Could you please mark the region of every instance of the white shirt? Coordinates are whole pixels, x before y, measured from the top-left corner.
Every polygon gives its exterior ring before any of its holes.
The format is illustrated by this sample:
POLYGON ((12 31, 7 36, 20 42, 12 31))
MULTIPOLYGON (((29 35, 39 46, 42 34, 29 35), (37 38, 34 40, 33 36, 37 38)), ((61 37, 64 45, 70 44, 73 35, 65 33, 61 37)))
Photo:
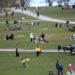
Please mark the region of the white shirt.
POLYGON ((30 38, 33 38, 33 33, 30 33, 30 38))

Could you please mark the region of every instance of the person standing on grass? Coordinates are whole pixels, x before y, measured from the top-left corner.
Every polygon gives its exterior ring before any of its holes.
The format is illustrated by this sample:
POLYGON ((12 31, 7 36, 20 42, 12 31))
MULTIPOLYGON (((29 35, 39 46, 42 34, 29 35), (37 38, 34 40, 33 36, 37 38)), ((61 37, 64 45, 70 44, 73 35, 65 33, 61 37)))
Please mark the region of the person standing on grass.
POLYGON ((61 49, 61 45, 58 45, 58 53, 61 49))
POLYGON ((39 56, 41 53, 41 49, 38 44, 36 48, 35 49, 37 58, 38 56, 39 58, 39 56))
POLYGON ((33 42, 33 38, 34 38, 32 31, 30 34, 30 42, 33 42))
POLYGON ((12 18, 14 15, 14 11, 12 11, 11 14, 12 18))
POLYGON ((68 68, 68 70, 71 74, 74 73, 73 69, 74 71, 74 67, 70 64, 69 63, 67 70, 68 68))
POLYGON ((44 42, 45 36, 45 34, 43 32, 40 36, 44 42))
POLYGON ((28 68, 29 67, 29 63, 30 61, 29 57, 26 56, 24 59, 23 57, 21 63, 22 63, 24 67, 28 68))
POLYGON ((19 57, 19 53, 17 45, 16 46, 16 57, 19 57))
POLYGON ((6 10, 5 13, 6 19, 8 16, 8 12, 6 10))
POLYGON ((6 25, 9 26, 9 22, 10 21, 6 20, 6 25))
POLYGON ((63 66, 59 61, 57 58, 56 67, 58 75, 63 75, 63 66))
POLYGON ((37 11, 36 14, 37 12, 37 17, 39 17, 39 14, 40 16, 38 9, 37 11))

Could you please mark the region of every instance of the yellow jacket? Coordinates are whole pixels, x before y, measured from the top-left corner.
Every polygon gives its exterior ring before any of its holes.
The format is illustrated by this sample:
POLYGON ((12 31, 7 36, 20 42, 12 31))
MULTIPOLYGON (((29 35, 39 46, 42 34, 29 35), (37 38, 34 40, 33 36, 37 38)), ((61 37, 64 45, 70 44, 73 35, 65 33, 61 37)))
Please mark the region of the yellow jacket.
POLYGON ((40 47, 37 47, 36 46, 35 51, 41 51, 40 47))

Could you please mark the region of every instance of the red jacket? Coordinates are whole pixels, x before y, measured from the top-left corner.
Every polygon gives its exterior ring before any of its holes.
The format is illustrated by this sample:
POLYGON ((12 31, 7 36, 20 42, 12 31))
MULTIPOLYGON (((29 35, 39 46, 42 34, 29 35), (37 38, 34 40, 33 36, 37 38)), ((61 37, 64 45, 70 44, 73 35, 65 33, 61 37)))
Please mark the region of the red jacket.
POLYGON ((75 68, 72 66, 68 66, 68 70, 73 70, 75 68))

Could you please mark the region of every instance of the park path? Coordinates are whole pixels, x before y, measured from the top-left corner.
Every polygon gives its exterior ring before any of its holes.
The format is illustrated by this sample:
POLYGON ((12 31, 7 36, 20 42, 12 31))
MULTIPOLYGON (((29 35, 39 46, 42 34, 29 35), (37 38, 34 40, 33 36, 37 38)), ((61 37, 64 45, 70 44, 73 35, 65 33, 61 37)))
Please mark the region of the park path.
MULTIPOLYGON (((8 52, 6 51, 11 52, 15 52, 17 50, 15 49, 0 49, 0 52, 8 52)), ((64 50, 59 50, 61 51, 55 50, 41 50, 41 52, 64 52, 64 50)), ((19 52, 35 52, 35 50, 29 50, 19 49, 19 52)), ((67 51, 65 52, 69 52, 71 51, 67 51)))
MULTIPOLYGON (((56 17, 56 19, 54 18, 48 17, 41 14, 40 14, 38 18, 36 13, 29 10, 23 10, 22 12, 22 9, 19 9, 11 8, 11 10, 17 13, 21 13, 26 15, 31 16, 40 20, 43 21, 55 22, 62 23, 66 23, 66 20, 61 19, 57 19, 56 17)), ((73 21, 69 21, 70 24, 75 24, 75 22, 73 21)), ((5 13, 1 13, 0 15, 5 15, 5 13)), ((0 22, 1 23, 6 23, 4 22, 0 22)), ((10 11, 9 13, 11 13, 10 11)))
MULTIPOLYGON (((20 13, 30 16, 31 16, 43 21, 55 22, 66 23, 66 21, 64 20, 56 19, 52 18, 42 15, 41 14, 38 18, 36 14, 36 13, 29 10, 23 10, 23 11, 20 9, 16 9, 15 11, 15 8, 12 8, 11 10, 17 13, 17 12, 20 13)), ((24 52, 36 52, 33 50, 29 50, 19 49, 19 51, 24 52)), ((59 50, 42 50, 42 52, 58 52, 58 51, 59 50)), ((15 49, 0 49, 0 51, 15 51, 15 49)), ((75 22, 70 21, 71 24, 75 24, 75 22)), ((65 52, 62 50, 60 50, 59 52, 65 52)), ((0 14, 1 15, 5 15, 5 13, 1 13, 3 14, 0 14)), ((4 22, 0 22, 1 23, 6 23, 4 22)), ((67 52, 68 52, 70 51, 65 51, 67 52)), ((9 13, 10 13, 10 12, 9 11, 9 13)))
MULTIPOLYGON (((56 22, 62 23, 66 23, 66 21, 65 20, 57 19, 45 16, 40 14, 38 18, 36 13, 29 10, 23 10, 23 11, 20 9, 16 9, 15 11, 15 8, 10 9, 13 10, 15 12, 21 13, 26 15, 31 16, 43 21, 56 22)), ((75 24, 75 22, 73 21, 68 22, 71 24, 75 24)))

